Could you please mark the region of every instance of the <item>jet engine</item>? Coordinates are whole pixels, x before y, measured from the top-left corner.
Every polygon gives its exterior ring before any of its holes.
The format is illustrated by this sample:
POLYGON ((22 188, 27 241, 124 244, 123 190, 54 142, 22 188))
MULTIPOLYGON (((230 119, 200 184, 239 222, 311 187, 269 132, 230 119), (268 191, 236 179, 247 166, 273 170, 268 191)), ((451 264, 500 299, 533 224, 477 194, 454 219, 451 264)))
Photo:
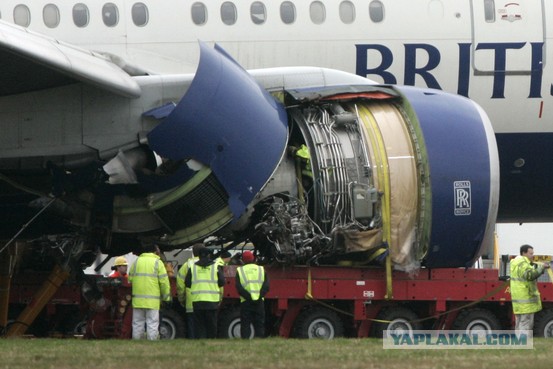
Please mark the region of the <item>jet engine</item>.
MULTIPOLYGON (((159 111, 148 112, 162 120, 148 135, 148 146, 166 160, 201 163, 181 187, 150 196, 149 209, 135 212, 136 217, 153 212, 152 228, 160 226, 167 231, 160 239, 168 245, 186 245, 214 234, 226 241, 251 242, 262 258, 285 263, 376 263, 389 253, 397 269, 411 270, 421 265, 429 267, 470 267, 491 243, 498 203, 499 177, 497 148, 489 120, 481 108, 471 100, 437 90, 379 85, 360 77, 341 72, 316 68, 281 68, 246 72, 221 49, 211 49, 202 44, 200 65, 191 86, 180 102, 160 116, 159 111)), ((130 223, 129 207, 121 200, 115 212, 117 224, 130 223)))

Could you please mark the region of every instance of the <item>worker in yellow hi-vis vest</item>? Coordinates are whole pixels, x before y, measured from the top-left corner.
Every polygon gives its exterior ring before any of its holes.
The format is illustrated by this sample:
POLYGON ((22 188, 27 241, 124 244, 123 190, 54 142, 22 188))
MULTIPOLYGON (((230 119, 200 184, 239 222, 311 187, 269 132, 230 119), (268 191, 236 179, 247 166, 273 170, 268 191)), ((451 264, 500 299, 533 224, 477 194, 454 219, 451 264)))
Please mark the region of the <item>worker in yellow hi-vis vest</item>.
POLYGON ((265 333, 265 316, 264 297, 269 290, 269 282, 263 266, 255 265, 255 255, 250 251, 245 251, 242 255, 242 260, 246 265, 237 268, 236 277, 236 287, 239 294, 241 302, 240 306, 241 332, 241 337, 246 339, 251 338, 251 329, 250 325, 253 324, 255 333, 255 337, 264 337, 265 333))
POLYGON ((169 303, 171 300, 170 285, 166 269, 164 264, 160 258, 160 251, 157 245, 148 245, 143 247, 143 251, 132 266, 127 279, 132 283, 132 305, 133 309, 132 326, 132 339, 138 339, 142 338, 146 329, 146 335, 149 340, 155 340, 159 338, 159 313, 161 301, 169 303))
POLYGON ((193 256, 186 261, 178 271, 176 278, 176 282, 178 301, 186 310, 186 337, 190 339, 196 338, 195 327, 197 325, 193 310, 193 302, 190 288, 186 288, 185 283, 185 279, 188 272, 197 261, 199 261, 199 254, 201 249, 206 247, 202 243, 198 243, 192 246, 192 250, 193 256))
POLYGON ((185 281, 186 287, 191 289, 191 293, 196 326, 195 328, 196 338, 216 338, 217 334, 217 313, 223 294, 223 289, 225 282, 223 268, 218 266, 210 257, 211 253, 206 247, 199 250, 199 260, 188 270, 185 281))
POLYGON ((544 270, 550 268, 550 263, 538 264, 533 264, 534 251, 532 246, 523 244, 520 248, 520 255, 511 261, 510 266, 510 283, 511 299, 515 316, 515 331, 529 330, 533 330, 534 318, 534 314, 542 309, 540 293, 537 286, 537 280, 544 272, 544 270))

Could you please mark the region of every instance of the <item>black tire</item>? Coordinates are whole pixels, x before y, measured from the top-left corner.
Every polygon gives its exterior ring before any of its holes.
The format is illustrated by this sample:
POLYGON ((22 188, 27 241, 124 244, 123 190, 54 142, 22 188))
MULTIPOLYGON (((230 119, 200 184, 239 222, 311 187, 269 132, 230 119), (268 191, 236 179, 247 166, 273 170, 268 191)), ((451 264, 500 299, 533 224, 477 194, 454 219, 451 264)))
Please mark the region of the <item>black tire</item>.
POLYGON ((332 339, 336 337, 340 337, 344 335, 344 327, 342 322, 338 315, 333 311, 325 308, 315 307, 310 307, 301 312, 294 324, 294 336, 298 338, 307 338, 332 339))
POLYGON ((78 336, 84 336, 86 333, 88 321, 85 319, 81 319, 83 320, 73 322, 69 329, 66 333, 78 336))
POLYGON ((501 329, 501 324, 496 316, 490 311, 485 309, 477 308, 478 309, 465 310, 460 313, 452 325, 452 330, 462 330, 471 334, 481 332, 491 333, 491 331, 501 329))
POLYGON ((185 338, 185 324, 183 319, 176 311, 169 309, 164 309, 160 311, 160 316, 159 331, 160 339, 168 339, 185 338))
MULTIPOLYGON (((231 306, 220 311, 218 319, 218 338, 241 338, 241 332, 240 334, 241 327, 240 310, 239 306, 231 306)), ((250 338, 253 338, 255 333, 253 325, 250 324, 251 332, 250 338)))
POLYGON ((547 309, 536 313, 535 318, 533 333, 534 337, 544 337, 549 338, 553 337, 553 309, 547 309))
POLYGON ((81 315, 77 309, 76 311, 66 312, 67 319, 66 317, 60 324, 59 330, 66 335, 83 336, 86 334, 87 324, 88 324, 87 317, 82 314, 81 315))
POLYGON ((419 318, 416 313, 406 307, 398 306, 392 306, 381 310, 376 319, 388 321, 390 322, 375 322, 372 329, 372 336, 379 338, 383 338, 384 332, 385 331, 397 333, 408 333, 413 331, 422 329, 422 325, 421 322, 417 321, 419 318))

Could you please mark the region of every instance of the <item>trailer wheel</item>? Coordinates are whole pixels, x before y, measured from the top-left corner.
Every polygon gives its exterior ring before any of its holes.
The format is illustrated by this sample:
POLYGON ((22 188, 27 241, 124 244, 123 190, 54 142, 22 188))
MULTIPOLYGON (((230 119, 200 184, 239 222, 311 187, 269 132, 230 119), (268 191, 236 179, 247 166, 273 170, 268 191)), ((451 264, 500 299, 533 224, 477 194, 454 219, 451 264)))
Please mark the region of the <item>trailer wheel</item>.
POLYGON ((547 309, 539 312, 535 315, 535 320, 533 333, 535 337, 544 337, 549 338, 553 337, 553 309, 547 309))
POLYGON ((185 327, 183 319, 176 311, 172 310, 161 310, 160 315, 161 321, 160 319, 159 330, 160 339, 172 339, 181 338, 185 337, 185 327))
POLYGON ((86 334, 87 326, 87 319, 79 321, 75 323, 74 323, 72 328, 70 331, 71 334, 83 336, 86 334))
POLYGON ((489 333, 492 331, 501 329, 501 324, 495 315, 487 309, 472 309, 471 310, 467 310, 460 313, 452 325, 452 330, 463 330, 471 334, 481 332, 489 333))
POLYGON ((310 338, 331 339, 345 335, 344 334, 344 328, 342 322, 336 313, 328 309, 315 307, 316 308, 309 308, 300 313, 294 325, 294 336, 298 338, 310 338))
MULTIPOLYGON (((240 310, 239 306, 234 306, 221 310, 219 314, 218 322, 218 334, 219 338, 241 338, 241 329, 240 310)), ((254 329, 253 324, 250 324, 251 331, 250 338, 254 338, 254 329)))
POLYGON ((375 322, 373 328, 373 337, 382 338, 385 330, 389 333, 400 333, 400 334, 412 332, 414 330, 418 330, 422 328, 421 322, 416 321, 419 319, 416 313, 407 308, 399 306, 394 306, 383 309, 378 315, 377 319, 389 321, 390 322, 375 322))

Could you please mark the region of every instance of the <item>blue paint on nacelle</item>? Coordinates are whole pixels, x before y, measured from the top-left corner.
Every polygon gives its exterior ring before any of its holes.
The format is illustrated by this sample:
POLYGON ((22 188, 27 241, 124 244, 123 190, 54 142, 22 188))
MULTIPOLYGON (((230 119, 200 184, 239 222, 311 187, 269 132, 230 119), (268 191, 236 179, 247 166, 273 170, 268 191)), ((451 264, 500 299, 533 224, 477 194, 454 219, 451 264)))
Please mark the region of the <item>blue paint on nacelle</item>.
POLYGON ((201 50, 200 64, 194 79, 187 93, 167 118, 148 134, 149 146, 160 155, 175 160, 192 158, 209 166, 229 195, 229 205, 235 220, 244 212, 247 206, 268 181, 284 153, 287 140, 287 116, 284 108, 262 88, 257 83, 253 78, 220 48, 212 49, 200 42, 201 50))
POLYGON ((495 147, 490 149, 490 132, 486 131, 482 116, 475 103, 466 98, 436 90, 407 87, 396 87, 408 100, 418 119, 424 138, 428 163, 431 192, 431 212, 432 216, 429 247, 422 263, 428 267, 470 267, 480 255, 490 220, 495 221, 497 206, 491 203, 494 197, 493 192, 499 191, 496 184, 497 178, 492 177, 491 173, 498 173, 498 161, 495 147))
POLYGON ((158 107, 154 108, 147 111, 142 114, 143 116, 147 116, 152 117, 156 119, 163 119, 170 115, 174 109, 176 105, 172 102, 170 102, 158 107))

